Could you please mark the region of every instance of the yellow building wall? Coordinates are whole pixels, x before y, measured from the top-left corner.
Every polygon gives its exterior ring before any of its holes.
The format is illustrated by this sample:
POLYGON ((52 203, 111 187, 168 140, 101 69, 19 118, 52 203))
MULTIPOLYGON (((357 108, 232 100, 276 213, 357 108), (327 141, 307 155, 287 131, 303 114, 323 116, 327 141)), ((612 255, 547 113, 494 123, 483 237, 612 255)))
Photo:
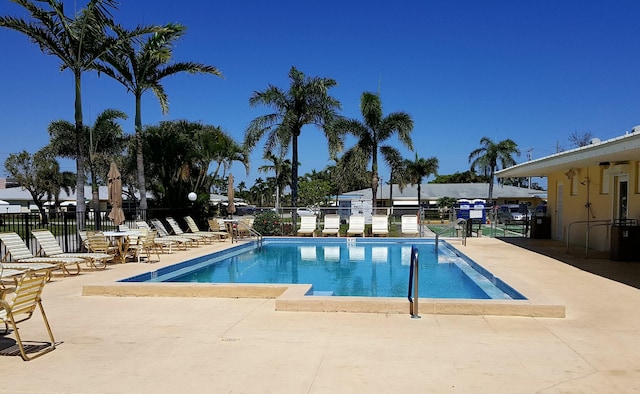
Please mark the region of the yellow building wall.
POLYGON ((551 239, 567 242, 567 236, 571 245, 585 246, 587 242, 587 229, 591 227, 588 237, 589 248, 605 251, 609 250, 610 238, 610 227, 605 222, 613 223, 618 217, 617 207, 619 199, 617 189, 618 179, 628 179, 627 206, 627 218, 640 220, 640 160, 618 165, 581 167, 548 175, 548 204, 547 215, 551 217, 551 239), (561 196, 557 193, 561 190, 561 196))

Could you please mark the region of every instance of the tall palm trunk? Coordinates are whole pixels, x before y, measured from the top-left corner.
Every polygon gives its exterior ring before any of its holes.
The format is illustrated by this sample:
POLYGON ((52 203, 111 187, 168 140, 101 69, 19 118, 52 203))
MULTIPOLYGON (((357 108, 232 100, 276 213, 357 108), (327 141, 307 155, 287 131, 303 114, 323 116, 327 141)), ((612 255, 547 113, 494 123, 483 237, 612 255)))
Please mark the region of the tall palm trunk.
MULTIPOLYGON (((292 170, 291 189, 292 205, 295 209, 297 207, 298 189, 298 137, 300 133, 300 130, 295 130, 292 136, 292 161, 291 166, 292 170)), ((294 208, 294 215, 296 213, 294 208)))
POLYGON ((138 186, 140 197, 139 209, 143 219, 146 219, 147 202, 146 193, 146 189, 144 167, 143 142, 141 112, 141 93, 136 93, 136 100, 135 126, 136 132, 136 155, 138 186))
POLYGON ((373 214, 377 213, 377 189, 379 181, 379 178, 377 172, 374 172, 372 178, 372 212, 373 214))
POLYGON ((86 209, 84 187, 85 159, 83 145, 83 121, 81 95, 81 73, 77 70, 74 74, 75 80, 75 109, 74 113, 75 119, 75 145, 77 154, 76 161, 76 171, 77 175, 76 184, 76 205, 77 225, 79 230, 84 230, 85 224, 85 215, 86 209))

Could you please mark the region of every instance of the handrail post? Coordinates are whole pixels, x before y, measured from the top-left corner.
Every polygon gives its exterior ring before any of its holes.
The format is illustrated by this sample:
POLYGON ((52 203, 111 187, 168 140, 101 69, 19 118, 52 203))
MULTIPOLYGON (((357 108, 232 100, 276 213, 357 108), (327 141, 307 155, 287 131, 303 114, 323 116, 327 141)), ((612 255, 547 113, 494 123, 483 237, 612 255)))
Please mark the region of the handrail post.
POLYGON ((418 248, 413 244, 411 251, 409 279, 408 299, 410 303, 410 310, 411 318, 420 318, 419 313, 419 297, 418 278, 419 274, 418 253, 418 248))

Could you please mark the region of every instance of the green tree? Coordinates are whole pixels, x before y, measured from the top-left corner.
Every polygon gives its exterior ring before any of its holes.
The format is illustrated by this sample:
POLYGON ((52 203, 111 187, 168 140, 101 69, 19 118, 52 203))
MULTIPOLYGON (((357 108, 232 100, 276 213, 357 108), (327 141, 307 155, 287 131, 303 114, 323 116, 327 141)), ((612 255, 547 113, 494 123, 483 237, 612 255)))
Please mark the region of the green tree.
POLYGON ((291 166, 291 197, 293 206, 297 207, 298 189, 298 139, 305 125, 314 125, 322 129, 328 140, 329 152, 332 157, 342 148, 342 138, 330 126, 337 116, 336 111, 340 109, 340 102, 328 94, 328 90, 338 84, 334 79, 314 77, 307 77, 293 66, 289 71, 290 87, 286 91, 271 85, 264 90, 255 92, 249 99, 250 106, 264 105, 271 108, 275 111, 259 117, 251 121, 245 133, 244 145, 251 151, 264 135, 268 134, 263 153, 273 152, 276 147, 280 147, 286 152, 290 146, 292 151, 291 166))
POLYGON ((25 151, 15 154, 10 154, 6 160, 4 165, 8 175, 15 179, 24 188, 29 192, 41 215, 42 220, 45 225, 48 221, 46 212, 44 208, 45 197, 49 197, 59 194, 60 190, 59 185, 55 182, 59 177, 60 169, 59 164, 48 150, 44 148, 32 155, 25 151))
POLYGON ((441 184, 445 183, 483 183, 488 181, 488 177, 482 176, 478 176, 475 171, 466 171, 462 172, 456 172, 452 174, 443 174, 437 175, 435 179, 428 183, 437 183, 441 184))
POLYGON ((395 112, 384 117, 380 98, 378 94, 367 92, 361 94, 360 108, 363 120, 351 119, 339 119, 334 126, 339 134, 350 133, 358 139, 357 144, 344 155, 353 163, 353 159, 365 161, 365 165, 371 160, 371 174, 372 202, 374 209, 377 204, 377 191, 379 180, 378 154, 381 153, 385 161, 389 164, 393 163, 393 158, 401 156, 397 149, 389 145, 381 145, 393 135, 396 134, 400 142, 409 149, 413 151, 413 144, 411 138, 411 132, 413 128, 413 121, 410 115, 404 112, 395 112))
POLYGON ((186 32, 186 27, 178 24, 168 24, 162 27, 156 27, 154 32, 143 41, 134 38, 136 31, 129 31, 119 26, 114 27, 120 44, 101 56, 103 62, 99 66, 100 71, 120 82, 126 89, 134 94, 135 102, 136 157, 138 177, 138 187, 140 194, 140 208, 143 213, 147 210, 146 187, 143 144, 141 140, 142 136, 142 122, 141 103, 143 94, 150 89, 159 101, 163 115, 169 112, 169 101, 162 82, 164 78, 181 73, 203 73, 221 76, 220 71, 215 67, 199 63, 189 62, 171 62, 173 57, 173 48, 176 41, 186 32))
POLYGON ((300 200, 302 205, 311 206, 326 206, 328 205, 331 189, 330 181, 320 179, 302 178, 300 182, 300 200))
MULTIPOLYGON (((75 132, 74 139, 76 152, 80 152, 83 144, 83 121, 81 77, 84 72, 95 69, 99 57, 118 45, 119 40, 108 34, 107 30, 114 25, 110 12, 115 9, 117 4, 117 0, 89 0, 86 6, 72 16, 65 15, 62 1, 50 0, 42 1, 12 0, 23 8, 30 15, 30 20, 7 16, 0 16, 0 27, 5 27, 19 32, 28 37, 31 42, 36 43, 45 54, 57 56, 61 63, 61 70, 69 69, 73 73, 75 90, 74 116, 75 120, 75 132), (46 3, 48 8, 39 7, 38 3, 46 3)), ((77 175, 76 186, 76 207, 79 219, 83 219, 86 210, 84 191, 85 155, 76 154, 76 171, 77 175)), ((129 32, 132 37, 146 32, 142 29, 129 32)), ((78 223, 82 229, 84 222, 78 223)))
POLYGON ((499 165, 503 168, 517 164, 512 155, 520 156, 520 151, 517 147, 516 143, 510 139, 507 139, 496 143, 487 137, 483 137, 480 141, 480 147, 472 151, 469 155, 469 161, 471 164, 471 171, 475 171, 476 167, 480 167, 488 171, 488 178, 489 188, 488 199, 490 203, 493 198, 493 189, 495 172, 499 165))
POLYGON ((427 159, 420 157, 416 153, 414 161, 407 160, 405 161, 403 178, 411 184, 417 184, 418 200, 418 205, 421 206, 421 185, 423 181, 423 178, 433 175, 437 175, 438 166, 439 166, 437 157, 432 157, 427 159))
POLYGON ((274 179, 276 188, 276 198, 275 207, 278 209, 280 205, 280 196, 285 187, 291 185, 291 161, 282 157, 284 156, 283 152, 277 155, 267 151, 262 159, 272 162, 269 164, 263 165, 258 168, 258 172, 267 173, 271 171, 275 173, 274 179))
MULTIPOLYGON (((118 119, 127 119, 127 115, 121 111, 113 109, 108 109, 100 113, 91 127, 85 125, 82 137, 82 143, 79 154, 85 156, 86 172, 89 176, 92 189, 92 199, 94 210, 99 211, 99 184, 106 184, 106 178, 109 168, 110 162, 115 160, 120 167, 122 163, 117 159, 122 156, 126 146, 127 139, 121 126, 117 123, 118 119)), ((56 155, 77 160, 78 153, 73 138, 75 131, 74 125, 66 120, 58 120, 50 123, 48 130, 50 137, 49 147, 56 155)))

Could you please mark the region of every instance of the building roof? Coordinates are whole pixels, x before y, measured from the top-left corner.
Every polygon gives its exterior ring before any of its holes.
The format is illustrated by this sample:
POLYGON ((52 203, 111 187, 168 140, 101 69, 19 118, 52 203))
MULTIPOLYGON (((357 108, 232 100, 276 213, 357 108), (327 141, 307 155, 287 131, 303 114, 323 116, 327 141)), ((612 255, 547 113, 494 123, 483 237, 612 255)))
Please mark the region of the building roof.
POLYGON ((572 167, 585 167, 597 165, 601 163, 619 164, 631 160, 636 160, 640 155, 640 131, 633 131, 625 135, 601 142, 595 138, 591 144, 571 150, 558 153, 538 159, 519 164, 502 170, 495 173, 499 177, 545 177, 552 173, 565 171, 572 167))
MULTIPOLYGON (((13 187, 15 188, 0 189, 0 199, 11 202, 12 201, 31 201, 32 199, 31 194, 25 189, 21 187, 13 187)), ((62 190, 59 195, 59 201, 75 201, 76 197, 75 191, 69 194, 62 190)), ((99 186, 99 200, 108 200, 108 186, 99 186)), ((84 190, 86 199, 88 200, 92 198, 91 186, 85 186, 84 190)), ((151 196, 148 192, 146 196, 151 197, 151 196)), ((126 200, 126 195, 122 195, 126 200)), ((139 196, 137 192, 134 195, 139 196)))
MULTIPOLYGON (((436 200, 443 197, 449 197, 457 199, 486 199, 488 196, 488 189, 489 187, 487 183, 452 183, 448 184, 421 184, 421 200, 436 200)), ((493 199, 504 198, 531 198, 543 194, 547 191, 501 185, 494 185, 493 194, 493 199)), ((417 189, 417 185, 408 185, 401 191, 398 185, 393 185, 393 201, 411 200, 416 201, 418 196, 417 189)), ((342 194, 343 198, 355 197, 353 198, 372 199, 372 194, 371 189, 369 188, 342 194)), ((383 185, 378 188, 377 198, 380 200, 386 200, 390 199, 390 185, 383 185)))

